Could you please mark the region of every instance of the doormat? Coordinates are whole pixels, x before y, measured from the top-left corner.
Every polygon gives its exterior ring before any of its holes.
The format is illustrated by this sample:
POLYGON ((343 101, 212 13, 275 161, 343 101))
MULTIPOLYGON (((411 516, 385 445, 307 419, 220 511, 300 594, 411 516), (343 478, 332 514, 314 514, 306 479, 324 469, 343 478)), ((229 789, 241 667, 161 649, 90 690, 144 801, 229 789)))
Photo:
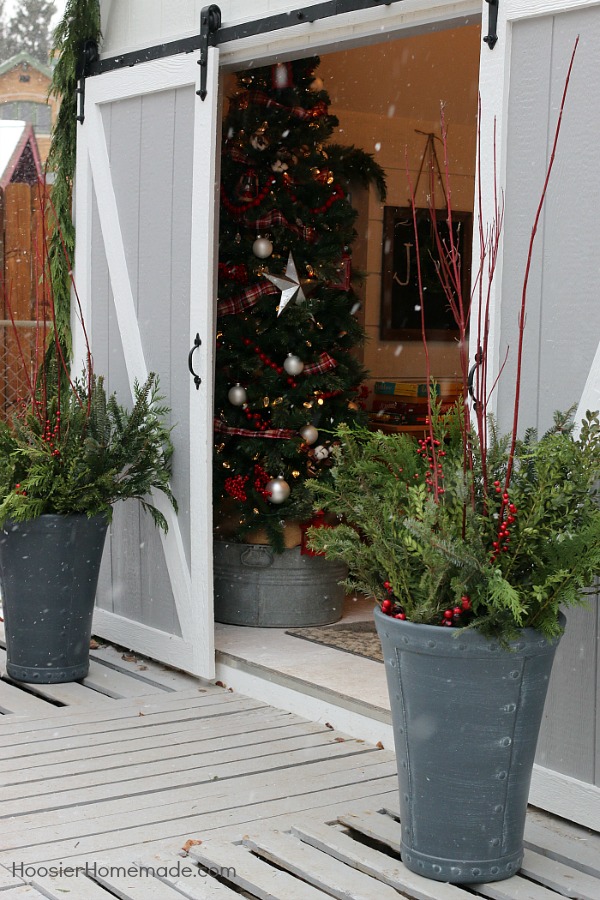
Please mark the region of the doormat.
POLYGON ((383 662, 383 655, 380 642, 376 632, 375 624, 370 621, 360 621, 326 626, 299 628, 287 630, 286 634, 324 645, 376 661, 383 662))

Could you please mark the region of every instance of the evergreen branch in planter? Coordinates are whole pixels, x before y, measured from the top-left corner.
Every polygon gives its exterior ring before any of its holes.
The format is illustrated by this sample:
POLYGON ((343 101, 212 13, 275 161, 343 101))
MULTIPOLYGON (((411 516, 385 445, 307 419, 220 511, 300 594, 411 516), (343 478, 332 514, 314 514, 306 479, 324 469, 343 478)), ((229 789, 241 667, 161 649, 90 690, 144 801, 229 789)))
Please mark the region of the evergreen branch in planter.
MULTIPOLYGON (((77 292, 71 280, 86 343, 86 362, 80 378, 72 380, 58 329, 51 254, 45 240, 36 257, 40 269, 36 336, 32 339, 33 359, 30 364, 27 347, 19 336, 8 291, 5 298, 21 360, 21 373, 14 373, 24 395, 7 421, 0 422, 0 526, 8 520, 20 522, 46 514, 64 515, 82 513, 90 517, 103 513, 110 521, 114 502, 127 499, 138 500, 160 528, 167 530, 167 520, 148 498, 151 491, 161 491, 177 511, 177 505, 169 484, 173 449, 170 437, 169 411, 160 393, 158 375, 150 373, 143 384, 134 382, 132 407, 128 410, 118 402, 115 393, 107 397, 103 377, 96 374, 77 292)), ((39 192, 42 216, 48 212, 44 193, 39 192)), ((58 232, 69 273, 70 267, 65 246, 58 232)))

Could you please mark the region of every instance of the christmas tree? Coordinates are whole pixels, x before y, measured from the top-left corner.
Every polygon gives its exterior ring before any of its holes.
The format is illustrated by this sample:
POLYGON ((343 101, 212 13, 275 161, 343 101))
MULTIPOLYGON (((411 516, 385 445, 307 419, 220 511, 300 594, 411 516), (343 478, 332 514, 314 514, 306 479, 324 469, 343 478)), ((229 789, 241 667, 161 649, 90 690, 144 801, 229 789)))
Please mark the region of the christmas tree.
POLYGON ((311 517, 312 502, 304 481, 329 475, 332 433, 340 422, 352 422, 360 413, 357 397, 365 373, 353 349, 365 338, 356 317, 360 304, 352 286, 351 258, 355 213, 347 197, 349 181, 374 182, 385 198, 385 175, 371 155, 355 148, 327 143, 339 121, 329 113, 329 98, 316 72, 318 57, 241 72, 224 121, 221 188, 217 355, 215 402, 215 502, 221 515, 225 509, 238 539, 251 530, 264 529, 275 550, 283 549, 283 525, 288 520, 305 521, 311 517))

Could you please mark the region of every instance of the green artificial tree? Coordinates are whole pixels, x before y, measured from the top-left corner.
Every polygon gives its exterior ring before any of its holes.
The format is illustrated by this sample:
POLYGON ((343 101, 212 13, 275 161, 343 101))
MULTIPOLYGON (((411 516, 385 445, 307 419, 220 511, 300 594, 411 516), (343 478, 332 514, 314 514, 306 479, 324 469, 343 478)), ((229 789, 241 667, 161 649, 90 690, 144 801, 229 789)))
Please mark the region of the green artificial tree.
POLYGON ((329 98, 316 72, 318 57, 241 72, 224 121, 221 187, 217 354, 215 405, 215 492, 218 509, 228 514, 228 528, 241 540, 249 531, 264 529, 275 551, 284 549, 283 523, 310 519, 312 504, 305 482, 309 478, 329 477, 332 432, 340 422, 352 422, 360 413, 357 397, 365 373, 354 351, 365 335, 355 315, 361 306, 352 286, 351 254, 356 214, 347 196, 349 182, 374 183, 385 198, 385 174, 369 153, 328 142, 339 121, 329 113, 329 98))

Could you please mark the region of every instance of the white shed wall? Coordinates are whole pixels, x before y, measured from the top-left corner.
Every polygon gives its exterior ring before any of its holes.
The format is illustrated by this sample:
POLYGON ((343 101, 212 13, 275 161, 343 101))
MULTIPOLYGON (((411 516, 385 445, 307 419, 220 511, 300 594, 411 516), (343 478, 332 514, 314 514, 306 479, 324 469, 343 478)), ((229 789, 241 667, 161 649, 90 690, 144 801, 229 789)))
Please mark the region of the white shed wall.
MULTIPOLYGON (((198 33, 201 10, 208 5, 208 0, 119 0, 115 2, 103 2, 103 55, 110 55, 173 40, 198 33)), ((217 4, 221 9, 224 25, 231 25, 290 10, 311 7, 323 0, 305 0, 301 3, 287 0, 222 0, 217 4)))
MULTIPOLYGON (((545 175, 569 61, 577 34, 580 40, 570 85, 556 159, 535 249, 528 296, 520 418, 521 428, 537 426, 541 432, 551 425, 553 412, 578 403, 600 340, 600 326, 598 240, 598 146, 600 142, 600 92, 598 88, 598 44, 600 40, 600 5, 591 8, 516 22, 513 26, 510 87, 506 125, 506 208, 504 236, 500 355, 509 347, 509 361, 499 385, 498 414, 502 430, 509 430, 512 419, 512 398, 520 297, 531 228, 545 175)), ((598 706, 600 647, 600 608, 594 599, 590 607, 568 611, 568 627, 557 653, 538 750, 538 764, 590 784, 600 785, 600 714, 598 706)))

